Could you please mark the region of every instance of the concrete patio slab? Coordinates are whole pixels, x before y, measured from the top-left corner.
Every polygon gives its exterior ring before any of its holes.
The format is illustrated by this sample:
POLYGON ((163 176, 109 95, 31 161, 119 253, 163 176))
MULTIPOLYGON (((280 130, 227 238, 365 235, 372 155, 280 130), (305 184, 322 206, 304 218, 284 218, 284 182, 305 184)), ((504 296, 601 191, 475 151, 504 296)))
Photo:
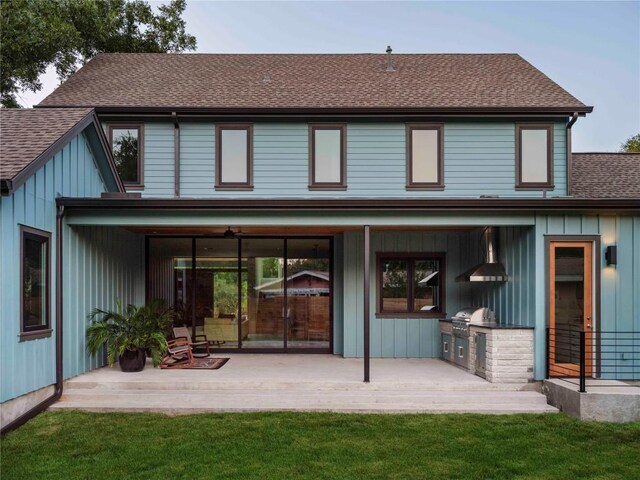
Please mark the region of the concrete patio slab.
POLYGON ((139 373, 123 373, 117 368, 105 367, 74 378, 66 382, 63 397, 52 409, 80 409, 90 411, 138 411, 183 414, 209 412, 259 411, 318 411, 390 413, 395 412, 427 412, 436 413, 457 412, 498 413, 557 412, 555 408, 547 405, 546 398, 534 389, 532 384, 493 384, 445 362, 435 359, 371 359, 371 384, 362 382, 363 359, 348 359, 331 355, 268 355, 236 354, 225 356, 231 359, 220 370, 159 370, 149 366, 139 373))

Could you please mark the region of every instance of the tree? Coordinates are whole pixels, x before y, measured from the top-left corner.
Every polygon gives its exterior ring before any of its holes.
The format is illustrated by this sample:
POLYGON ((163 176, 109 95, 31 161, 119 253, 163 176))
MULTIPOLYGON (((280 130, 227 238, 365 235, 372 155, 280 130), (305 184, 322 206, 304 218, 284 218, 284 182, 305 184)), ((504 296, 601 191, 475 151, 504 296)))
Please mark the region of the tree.
POLYGON ((620 152, 633 153, 640 153, 640 133, 627 139, 621 146, 620 152))
POLYGON ((196 38, 185 31, 185 21, 181 18, 186 6, 186 0, 173 0, 157 7, 157 14, 145 0, 2 0, 0 4, 0 44, 2 49, 0 57, 0 99, 3 107, 20 107, 15 95, 21 90, 28 89, 35 92, 43 88, 39 78, 50 65, 54 65, 59 79, 64 80, 80 66, 101 52, 141 52, 154 53, 179 52, 196 49, 196 38))

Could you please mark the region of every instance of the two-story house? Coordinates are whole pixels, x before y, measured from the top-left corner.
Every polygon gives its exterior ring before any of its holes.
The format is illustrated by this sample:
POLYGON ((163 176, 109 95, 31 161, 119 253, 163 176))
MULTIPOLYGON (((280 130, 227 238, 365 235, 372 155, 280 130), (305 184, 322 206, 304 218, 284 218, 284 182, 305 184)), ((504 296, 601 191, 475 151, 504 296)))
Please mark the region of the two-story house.
POLYGON ((534 381, 572 369, 578 362, 575 331, 591 332, 586 359, 589 375, 613 378, 639 377, 638 358, 601 355, 605 334, 640 331, 640 200, 617 189, 605 172, 578 170, 570 149, 573 123, 593 111, 517 54, 392 54, 233 55, 99 54, 36 107, 38 115, 92 108, 103 132, 92 134, 96 147, 78 146, 98 157, 88 166, 67 165, 61 175, 71 186, 54 183, 46 190, 57 207, 58 227, 30 222, 39 215, 38 201, 25 201, 6 175, 2 204, 3 239, 4 284, 2 314, 3 378, 18 378, 3 385, 1 402, 55 383, 54 338, 59 336, 60 378, 70 378, 104 363, 86 354, 86 315, 92 308, 112 306, 116 297, 139 304, 158 298, 177 308, 180 322, 215 341, 211 347, 219 351, 322 353, 364 358, 364 380, 369 380, 369 357, 443 357, 496 382, 534 381), (50 309, 26 322, 20 319, 22 255, 43 266, 50 259, 17 247, 19 243, 57 241, 61 259, 48 267, 49 282, 38 291, 50 309), (452 317, 468 306, 489 308, 475 314, 473 328, 452 317), (82 187, 102 164, 102 183, 91 189, 82 187), (108 173, 115 167, 123 186, 108 173), (590 189, 588 179, 602 188, 590 189))

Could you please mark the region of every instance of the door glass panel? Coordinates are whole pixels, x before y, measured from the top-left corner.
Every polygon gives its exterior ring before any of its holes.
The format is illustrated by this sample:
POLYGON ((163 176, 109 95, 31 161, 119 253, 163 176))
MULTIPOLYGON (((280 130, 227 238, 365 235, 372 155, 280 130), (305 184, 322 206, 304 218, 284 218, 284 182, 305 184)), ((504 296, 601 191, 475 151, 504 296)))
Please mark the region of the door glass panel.
POLYGON ((284 348, 284 317, 285 299, 282 281, 284 273, 284 239, 242 239, 242 256, 243 262, 246 266, 246 304, 243 308, 242 331, 243 339, 242 348, 284 348))
POLYGON ((564 247, 556 246, 555 251, 555 276, 554 280, 555 300, 555 344, 556 348, 555 357, 556 363, 579 363, 579 331, 583 329, 585 311, 584 292, 584 281, 585 249, 581 247, 564 247))
POLYGON ((287 308, 288 348, 329 348, 330 344, 331 301, 330 243, 328 239, 288 239, 287 244, 287 308))
POLYGON ((238 311, 240 299, 238 289, 238 239, 210 238, 196 240, 196 255, 195 312, 196 334, 201 335, 206 335, 211 347, 233 348, 238 346, 238 332, 239 328, 238 311))

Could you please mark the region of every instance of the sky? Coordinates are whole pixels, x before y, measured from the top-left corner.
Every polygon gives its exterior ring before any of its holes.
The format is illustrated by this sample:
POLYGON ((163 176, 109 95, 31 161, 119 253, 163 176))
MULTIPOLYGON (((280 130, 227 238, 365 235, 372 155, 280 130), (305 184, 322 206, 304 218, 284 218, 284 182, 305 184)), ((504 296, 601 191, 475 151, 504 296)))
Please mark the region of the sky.
MULTIPOLYGON (((189 0, 184 16, 188 32, 197 36, 198 52, 207 53, 383 53, 389 44, 395 53, 518 53, 583 102, 594 107, 593 113, 579 119, 573 128, 573 151, 617 151, 624 140, 640 132, 640 0, 619 2, 611 1, 569 2, 533 1, 447 1, 382 1, 378 2, 352 1, 279 2, 219 1, 189 0)), ((55 73, 48 71, 43 80, 45 88, 36 94, 25 92, 20 96, 26 106, 36 104, 58 85, 55 73)))

